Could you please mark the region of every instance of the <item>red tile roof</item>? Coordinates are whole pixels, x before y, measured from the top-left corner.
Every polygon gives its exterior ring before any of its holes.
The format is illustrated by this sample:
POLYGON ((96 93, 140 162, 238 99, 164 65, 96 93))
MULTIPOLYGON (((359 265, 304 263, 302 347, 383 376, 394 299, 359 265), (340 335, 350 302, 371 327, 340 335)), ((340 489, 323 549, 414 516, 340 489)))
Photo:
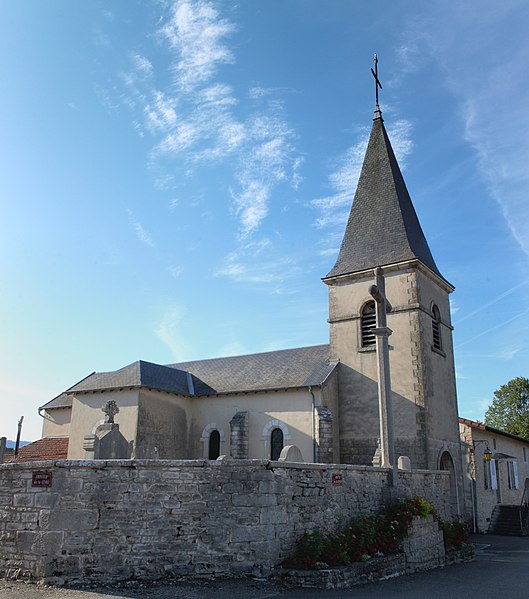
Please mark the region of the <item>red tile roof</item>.
POLYGON ((529 439, 526 439, 521 437, 493 427, 487 425, 481 422, 463 418, 459 417, 458 420, 460 424, 466 425, 472 428, 478 429, 505 436, 515 440, 520 441, 525 443, 529 443, 529 439))
POLYGON ((486 425, 481 422, 459 417, 458 419, 459 423, 467 425, 472 427, 481 429, 482 430, 486 430, 486 425))
POLYGON ((25 462, 66 459, 68 451, 68 438, 56 438, 51 437, 41 439, 20 448, 17 456, 9 455, 5 455, 5 463, 12 462, 25 462))

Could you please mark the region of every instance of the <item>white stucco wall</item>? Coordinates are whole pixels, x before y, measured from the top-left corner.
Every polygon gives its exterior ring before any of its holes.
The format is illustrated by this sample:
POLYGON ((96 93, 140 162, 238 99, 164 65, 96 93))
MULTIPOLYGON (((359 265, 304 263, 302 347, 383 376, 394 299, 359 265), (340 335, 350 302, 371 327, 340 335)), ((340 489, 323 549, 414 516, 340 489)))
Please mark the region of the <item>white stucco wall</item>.
POLYGON ((470 486, 474 481, 474 509, 478 528, 480 532, 487 532, 491 515, 495 506, 499 503, 505 505, 519 505, 523 494, 525 481, 529 478, 529 442, 514 439, 507 436, 476 428, 460 423, 461 438, 466 450, 464 458, 467 487, 466 491, 467 502, 472 506, 472 491, 470 486), (485 481, 484 451, 488 447, 492 453, 496 469, 498 489, 486 488, 485 481), (505 454, 514 457, 517 465, 518 477, 518 488, 509 488, 507 465, 508 459, 494 459, 497 454, 505 454))
POLYGON ((70 407, 66 407, 62 408, 57 408, 42 412, 43 420, 42 437, 68 437, 70 433, 70 428, 72 408, 70 407))
POLYGON ((136 439, 136 434, 138 413, 139 391, 135 390, 118 390, 110 392, 78 393, 73 396, 68 455, 68 459, 82 459, 86 457, 83 448, 83 442, 84 436, 94 434, 97 427, 105 422, 105 415, 101 410, 108 400, 115 400, 120 410, 114 420, 120 426, 120 431, 127 440, 131 441, 136 439))

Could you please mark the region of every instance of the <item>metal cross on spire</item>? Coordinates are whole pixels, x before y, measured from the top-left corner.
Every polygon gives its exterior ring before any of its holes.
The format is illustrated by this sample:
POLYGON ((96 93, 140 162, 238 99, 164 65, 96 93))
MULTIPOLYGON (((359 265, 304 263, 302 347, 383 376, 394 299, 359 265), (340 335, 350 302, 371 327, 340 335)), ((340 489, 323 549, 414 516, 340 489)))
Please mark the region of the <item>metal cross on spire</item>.
POLYGON ((376 103, 376 107, 378 110, 379 106, 379 99, 378 94, 379 88, 382 89, 382 86, 378 77, 378 60, 376 52, 374 55, 374 65, 375 69, 371 68, 372 75, 374 76, 375 82, 376 103))

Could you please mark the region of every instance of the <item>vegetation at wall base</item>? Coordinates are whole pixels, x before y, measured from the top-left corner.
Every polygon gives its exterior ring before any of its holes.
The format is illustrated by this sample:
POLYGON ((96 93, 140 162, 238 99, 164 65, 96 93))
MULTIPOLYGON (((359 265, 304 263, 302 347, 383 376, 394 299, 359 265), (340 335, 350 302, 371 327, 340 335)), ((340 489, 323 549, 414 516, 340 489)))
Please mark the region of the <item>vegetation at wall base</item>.
POLYGON ((468 543, 470 531, 470 527, 466 523, 457 521, 447 522, 439 521, 439 526, 443 532, 444 543, 445 549, 459 549, 468 543))
POLYGON ((294 550, 283 564, 286 567, 298 569, 320 569, 341 566, 355 562, 365 561, 373 557, 387 555, 396 551, 400 542, 408 536, 414 517, 425 518, 433 514, 443 532, 445 548, 459 548, 468 541, 469 529, 461 522, 445 523, 436 518, 433 506, 429 501, 421 497, 395 501, 384 513, 375 515, 356 518, 352 520, 344 527, 336 531, 317 529, 306 531, 297 542, 294 550))

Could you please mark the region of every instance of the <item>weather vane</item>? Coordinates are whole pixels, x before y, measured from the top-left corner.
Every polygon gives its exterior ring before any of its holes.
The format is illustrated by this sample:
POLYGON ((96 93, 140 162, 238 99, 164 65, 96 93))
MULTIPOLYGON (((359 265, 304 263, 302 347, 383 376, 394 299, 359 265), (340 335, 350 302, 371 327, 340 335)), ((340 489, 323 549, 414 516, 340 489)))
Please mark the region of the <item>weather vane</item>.
POLYGON ((378 77, 378 60, 376 52, 374 55, 374 65, 375 69, 371 68, 372 75, 374 76, 375 82, 376 102, 376 106, 378 109, 379 101, 378 92, 379 88, 382 89, 382 86, 378 77))

